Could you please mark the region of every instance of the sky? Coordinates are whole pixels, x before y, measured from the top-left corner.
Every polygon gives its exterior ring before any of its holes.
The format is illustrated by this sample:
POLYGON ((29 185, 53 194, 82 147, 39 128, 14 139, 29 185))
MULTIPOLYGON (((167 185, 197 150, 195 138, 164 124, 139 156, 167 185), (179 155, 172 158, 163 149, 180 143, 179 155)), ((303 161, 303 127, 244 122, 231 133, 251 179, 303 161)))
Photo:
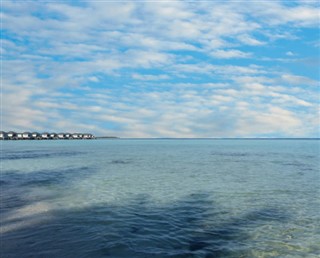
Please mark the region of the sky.
POLYGON ((183 138, 210 137, 320 137, 319 126, 319 60, 320 56, 319 1, 237 1, 26 1, 10 1, 2 0, 1 8, 1 130, 10 131, 88 132, 100 136, 135 137, 179 137, 183 138))

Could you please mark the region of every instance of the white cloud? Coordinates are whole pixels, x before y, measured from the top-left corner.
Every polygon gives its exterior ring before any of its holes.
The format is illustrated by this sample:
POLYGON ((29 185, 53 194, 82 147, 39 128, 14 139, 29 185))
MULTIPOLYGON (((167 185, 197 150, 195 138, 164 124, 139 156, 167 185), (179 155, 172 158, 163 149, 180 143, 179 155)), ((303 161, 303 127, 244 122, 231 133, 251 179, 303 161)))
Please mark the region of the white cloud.
POLYGON ((169 76, 164 74, 160 75, 154 75, 140 74, 134 73, 133 75, 132 73, 132 78, 134 79, 148 81, 161 80, 165 80, 170 78, 169 76))
POLYGON ((279 107, 271 106, 264 110, 258 110, 243 109, 237 121, 237 125, 236 134, 243 137, 258 136, 273 134, 276 132, 281 135, 287 135, 293 137, 298 137, 305 134, 303 127, 302 120, 294 113, 279 107))
POLYGON ((238 38, 241 42, 247 45, 254 46, 260 46, 265 44, 267 43, 258 40, 251 36, 247 34, 243 34, 238 37, 238 38))
POLYGON ((218 50, 211 52, 211 55, 215 57, 224 59, 235 58, 247 58, 251 57, 251 53, 247 53, 242 51, 236 50, 232 49, 234 50, 218 50))
POLYGON ((299 76, 290 74, 283 74, 281 77, 282 80, 289 83, 297 85, 298 84, 302 85, 319 86, 319 82, 316 81, 309 78, 303 76, 299 76))
POLYGON ((99 82, 100 81, 98 77, 94 76, 91 76, 87 79, 89 79, 89 81, 95 82, 99 82))
POLYGON ((122 64, 123 67, 138 67, 149 68, 166 65, 170 64, 173 60, 174 56, 169 54, 159 52, 151 51, 129 50, 125 52, 126 56, 126 63, 122 64))
POLYGON ((269 77, 263 76, 238 76, 233 78, 234 82, 242 84, 253 83, 266 83, 264 84, 274 83, 275 81, 274 79, 269 77))
MULTIPOLYGON (((288 6, 284 3, 273 1, 263 1, 255 5, 251 5, 251 8, 249 9, 255 17, 259 17, 260 20, 270 26, 284 25, 290 23, 296 26, 308 27, 311 26, 317 26, 319 22, 319 5, 311 6, 306 5, 294 6, 288 6)), ((243 8, 247 8, 245 5, 243 8)))
POLYGON ((314 24, 319 24, 320 15, 319 10, 320 9, 310 7, 300 6, 298 7, 292 8, 287 10, 285 14, 286 17, 288 21, 291 21, 299 23, 306 26, 314 24))
POLYGON ((311 107, 314 105, 311 103, 306 101, 290 95, 275 93, 273 92, 269 94, 271 96, 275 98, 271 101, 274 103, 285 105, 298 106, 311 107))
POLYGON ((32 90, 26 89, 20 89, 19 91, 5 92, 5 97, 2 98, 2 108, 1 112, 2 120, 5 123, 1 126, 3 130, 7 130, 18 129, 23 131, 28 130, 43 129, 39 124, 47 122, 47 115, 43 110, 34 108, 29 96, 33 95, 32 90))

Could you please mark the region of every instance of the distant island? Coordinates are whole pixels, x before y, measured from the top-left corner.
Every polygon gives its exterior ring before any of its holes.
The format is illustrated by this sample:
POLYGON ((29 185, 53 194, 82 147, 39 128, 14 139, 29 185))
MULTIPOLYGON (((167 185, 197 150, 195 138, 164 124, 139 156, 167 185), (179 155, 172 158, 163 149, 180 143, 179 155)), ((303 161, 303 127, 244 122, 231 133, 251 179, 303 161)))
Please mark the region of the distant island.
POLYGON ((34 132, 33 133, 27 132, 19 133, 11 131, 8 132, 0 131, 0 140, 70 140, 95 139, 98 138, 93 135, 94 134, 86 133, 50 133, 46 132, 42 133, 34 132))
POLYGON ((95 139, 119 139, 119 137, 113 136, 96 136, 95 139))

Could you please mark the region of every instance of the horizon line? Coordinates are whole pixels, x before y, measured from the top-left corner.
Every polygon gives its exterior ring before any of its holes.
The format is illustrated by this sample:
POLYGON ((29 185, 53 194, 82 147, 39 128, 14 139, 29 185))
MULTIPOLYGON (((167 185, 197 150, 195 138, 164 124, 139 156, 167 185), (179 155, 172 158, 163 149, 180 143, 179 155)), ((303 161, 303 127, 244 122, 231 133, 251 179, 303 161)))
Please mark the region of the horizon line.
POLYGON ((102 138, 124 139, 138 139, 136 140, 143 139, 151 139, 149 140, 156 139, 160 139, 158 140, 165 139, 163 140, 168 139, 180 139, 182 140, 187 139, 185 140, 192 139, 207 139, 211 140, 230 139, 240 139, 238 140, 247 139, 292 139, 316 139, 320 140, 320 137, 128 137, 108 136, 96 136, 97 139, 102 138))

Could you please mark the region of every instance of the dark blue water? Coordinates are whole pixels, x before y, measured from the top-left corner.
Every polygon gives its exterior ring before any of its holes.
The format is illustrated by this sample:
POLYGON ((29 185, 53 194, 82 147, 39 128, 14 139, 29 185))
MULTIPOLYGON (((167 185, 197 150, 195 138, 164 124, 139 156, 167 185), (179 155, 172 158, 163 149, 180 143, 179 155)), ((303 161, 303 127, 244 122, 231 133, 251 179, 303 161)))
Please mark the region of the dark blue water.
POLYGON ((320 257, 319 144, 319 140, 94 140, 90 141, 1 141, 1 257, 320 257))

